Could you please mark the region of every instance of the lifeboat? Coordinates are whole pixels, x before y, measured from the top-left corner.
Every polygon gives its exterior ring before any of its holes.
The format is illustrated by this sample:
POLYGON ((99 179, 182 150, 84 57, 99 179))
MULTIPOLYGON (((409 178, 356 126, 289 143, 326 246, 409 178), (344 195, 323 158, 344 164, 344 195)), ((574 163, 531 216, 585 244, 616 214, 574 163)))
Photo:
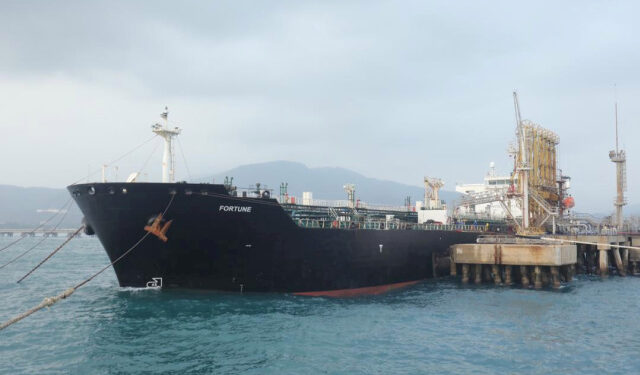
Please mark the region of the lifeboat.
POLYGON ((573 197, 567 197, 562 201, 563 205, 566 209, 570 209, 574 207, 575 205, 575 201, 573 197))

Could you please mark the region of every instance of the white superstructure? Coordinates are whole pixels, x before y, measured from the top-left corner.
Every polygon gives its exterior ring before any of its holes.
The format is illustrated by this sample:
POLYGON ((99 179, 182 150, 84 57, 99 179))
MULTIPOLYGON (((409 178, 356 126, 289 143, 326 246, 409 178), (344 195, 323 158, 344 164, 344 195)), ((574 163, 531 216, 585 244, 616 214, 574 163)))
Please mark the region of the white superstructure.
POLYGON ((444 181, 438 178, 424 176, 425 196, 424 202, 416 202, 416 207, 418 214, 418 224, 429 223, 435 223, 447 224, 449 219, 446 205, 439 197, 439 189, 444 186, 444 181))
POLYGON ((504 219, 508 217, 505 207, 509 210, 514 217, 522 217, 521 203, 519 199, 511 198, 506 198, 507 193, 515 184, 517 177, 512 181, 511 176, 505 175, 497 175, 495 168, 495 163, 491 162, 489 166, 489 172, 485 175, 483 183, 465 184, 457 184, 455 190, 463 194, 462 203, 456 208, 456 215, 490 219, 504 219), (504 197, 503 201, 490 201, 497 197, 504 197), (469 201, 469 205, 464 203, 469 201))

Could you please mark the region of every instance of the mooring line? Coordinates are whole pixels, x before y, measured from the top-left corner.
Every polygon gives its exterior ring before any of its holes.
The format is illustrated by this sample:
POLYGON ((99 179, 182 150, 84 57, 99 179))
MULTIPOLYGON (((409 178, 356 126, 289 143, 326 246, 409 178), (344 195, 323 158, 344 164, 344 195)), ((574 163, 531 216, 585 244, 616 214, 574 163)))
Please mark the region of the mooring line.
POLYGON ((606 243, 589 242, 585 241, 571 240, 560 239, 547 237, 540 237, 540 239, 554 241, 567 242, 579 244, 593 245, 600 246, 605 246, 619 248, 635 249, 640 250, 640 247, 634 246, 622 245, 618 245, 606 243))
POLYGON ((45 298, 40 304, 29 310, 19 315, 0 325, 0 331, 7 327, 21 320, 42 309, 50 306, 54 304, 60 300, 68 297, 75 292, 75 288, 71 288, 56 296, 45 298))
MULTIPOLYGON (((85 285, 103 272, 117 263, 132 251, 146 239, 150 232, 146 232, 138 241, 120 256, 109 264, 88 278, 74 286, 53 297, 46 297, 40 304, 13 318, 5 322, 0 325, 0 331, 44 308, 51 306, 61 300, 67 298, 73 294, 76 290, 85 285)), ((170 207, 174 199, 176 194, 171 194, 172 196, 162 215, 164 216, 170 207)))
MULTIPOLYGON (((13 263, 36 248, 45 241, 48 237, 44 236, 42 236, 44 237, 40 240, 34 245, 28 249, 12 259, 4 264, 0 266, 0 269, 2 269, 9 265, 13 263)), ((61 224, 64 220, 67 215, 69 206, 66 206, 67 210, 65 211, 63 215, 53 228, 53 230, 56 230, 61 224)), ((69 203, 70 205, 70 200, 69 203)))
MULTIPOLYGON (((135 147, 119 157, 104 165, 109 166, 119 161, 134 152, 154 139, 159 135, 156 134, 150 138, 135 147)), ((70 185, 74 185, 85 179, 94 175, 102 170, 102 168, 100 168, 86 175, 70 184, 70 185)))
MULTIPOLYGON (((28 235, 33 233, 44 226, 45 225, 58 215, 64 207, 67 207, 67 211, 68 209, 67 205, 68 206, 72 199, 73 198, 68 198, 68 199, 61 208, 61 209, 38 226, 30 231, 28 232, 24 232, 28 235)), ((5 250, 24 239, 26 236, 21 236, 21 237, 2 248, 0 248, 0 252, 4 251, 5 250)), ((66 215, 66 211, 64 214, 66 215)))
POLYGON ((41 239, 34 245, 27 250, 12 259, 0 266, 0 269, 2 269, 13 263, 36 248, 41 244, 48 238, 44 237, 41 239))
POLYGON ((60 250, 76 236, 86 226, 82 225, 59 246, 39 263, 37 265, 21 278, 16 282, 19 283, 29 276, 30 275, 43 264, 47 261, 60 250))

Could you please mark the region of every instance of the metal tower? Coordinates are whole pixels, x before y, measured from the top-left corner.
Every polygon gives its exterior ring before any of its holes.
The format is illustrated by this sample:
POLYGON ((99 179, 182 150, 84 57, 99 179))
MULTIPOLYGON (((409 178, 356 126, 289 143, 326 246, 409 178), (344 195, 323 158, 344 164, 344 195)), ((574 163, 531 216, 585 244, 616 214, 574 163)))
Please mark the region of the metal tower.
POLYGON ((343 185, 343 189, 347 192, 349 203, 350 201, 351 208, 356 208, 355 191, 355 185, 350 183, 343 185))
POLYGON ((558 216, 558 207, 561 203, 557 182, 557 147, 560 138, 553 132, 527 120, 522 120, 517 93, 513 92, 517 128, 516 131, 517 147, 515 151, 514 168, 518 175, 518 193, 522 199, 522 222, 518 232, 526 234, 544 233, 546 220, 551 219, 554 233, 555 231, 555 221, 558 216))
POLYGON ((440 188, 444 186, 444 183, 441 179, 424 176, 425 194, 425 209, 442 209, 442 204, 439 198, 439 192, 440 188))
POLYGON ((611 150, 609 153, 610 160, 616 164, 616 173, 617 195, 614 205, 616 209, 615 222, 617 229, 622 230, 624 222, 622 207, 627 204, 623 193, 627 190, 626 175, 626 155, 624 150, 619 150, 618 141, 618 128, 617 101, 615 104, 615 118, 616 146, 615 150, 611 150))
POLYGON ((168 109, 166 106, 164 111, 161 115, 164 124, 157 123, 152 126, 152 131, 163 138, 165 142, 164 149, 162 167, 162 183, 169 183, 174 182, 174 177, 175 173, 172 142, 172 138, 180 134, 181 130, 177 127, 170 129, 168 125, 168 109))

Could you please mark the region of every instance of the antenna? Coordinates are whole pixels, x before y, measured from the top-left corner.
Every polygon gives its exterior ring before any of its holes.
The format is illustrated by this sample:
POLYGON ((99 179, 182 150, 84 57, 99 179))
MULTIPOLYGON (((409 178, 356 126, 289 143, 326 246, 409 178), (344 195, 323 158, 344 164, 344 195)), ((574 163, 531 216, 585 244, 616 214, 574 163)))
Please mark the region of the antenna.
POLYGON ((617 86, 618 85, 614 84, 614 98, 615 118, 615 125, 616 145, 616 152, 617 154, 619 150, 618 141, 618 112, 617 93, 617 86))
POLYGON ((174 176, 175 172, 174 167, 175 164, 173 155, 172 138, 173 138, 180 134, 181 130, 177 126, 170 130, 168 123, 168 107, 165 106, 165 110, 161 113, 161 117, 164 121, 164 125, 162 125, 157 123, 152 126, 152 131, 160 136, 164 139, 165 143, 162 166, 162 182, 166 183, 170 183, 174 181, 174 176))
POLYGON ((614 83, 614 92, 615 100, 614 104, 615 116, 616 146, 615 150, 610 151, 609 154, 610 160, 616 164, 616 179, 617 195, 614 204, 616 210, 615 223, 618 230, 622 230, 624 224, 624 220, 622 207, 627 204, 623 193, 627 190, 626 171, 626 155, 624 150, 619 150, 618 118, 617 91, 616 85, 614 83))

